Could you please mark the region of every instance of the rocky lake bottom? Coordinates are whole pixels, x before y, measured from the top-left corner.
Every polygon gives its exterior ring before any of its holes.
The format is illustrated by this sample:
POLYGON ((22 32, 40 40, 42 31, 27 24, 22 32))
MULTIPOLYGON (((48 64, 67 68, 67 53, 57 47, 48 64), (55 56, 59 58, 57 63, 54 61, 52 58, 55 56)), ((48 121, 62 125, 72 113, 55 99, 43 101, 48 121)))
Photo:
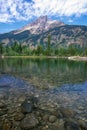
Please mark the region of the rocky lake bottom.
POLYGON ((57 88, 39 89, 32 85, 28 82, 20 78, 6 74, 1 74, 0 77, 0 130, 87 130, 87 82, 80 83, 76 84, 69 84, 61 85, 63 86, 57 88))

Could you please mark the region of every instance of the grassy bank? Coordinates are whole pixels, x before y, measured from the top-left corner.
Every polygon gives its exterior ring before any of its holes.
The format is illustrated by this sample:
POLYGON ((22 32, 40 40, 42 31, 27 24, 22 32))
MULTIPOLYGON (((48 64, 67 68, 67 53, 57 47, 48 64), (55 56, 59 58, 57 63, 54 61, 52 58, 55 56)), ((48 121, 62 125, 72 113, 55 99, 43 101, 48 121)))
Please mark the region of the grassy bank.
POLYGON ((71 57, 65 56, 2 56, 4 55, 0 56, 0 58, 3 58, 1 59, 6 58, 26 58, 39 59, 37 58, 44 59, 46 58, 51 59, 57 59, 61 58, 75 61, 87 61, 87 57, 85 56, 81 57, 83 56, 69 56, 71 57))
POLYGON ((67 58, 69 57, 61 56, 1 56, 0 58, 56 58, 54 59, 59 58, 67 58))

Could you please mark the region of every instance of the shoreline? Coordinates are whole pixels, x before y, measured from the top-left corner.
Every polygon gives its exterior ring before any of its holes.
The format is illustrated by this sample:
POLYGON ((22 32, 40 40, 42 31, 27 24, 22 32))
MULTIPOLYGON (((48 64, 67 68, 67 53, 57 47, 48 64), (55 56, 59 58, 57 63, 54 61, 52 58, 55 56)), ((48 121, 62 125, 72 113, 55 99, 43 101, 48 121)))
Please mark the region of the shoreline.
POLYGON ((55 59, 60 58, 67 59, 69 57, 61 56, 2 56, 0 57, 1 59, 6 58, 31 58, 34 59, 32 58, 38 59, 36 58, 45 59, 43 58, 51 59, 55 59))
POLYGON ((69 59, 67 60, 79 61, 87 61, 87 57, 85 56, 86 57, 76 56, 71 56, 67 58, 69 59))
POLYGON ((9 58, 26 58, 39 59, 37 58, 42 59, 66 59, 76 61, 87 61, 87 56, 82 56, 84 57, 80 56, 69 56, 71 57, 65 56, 0 56, 0 59, 9 58))

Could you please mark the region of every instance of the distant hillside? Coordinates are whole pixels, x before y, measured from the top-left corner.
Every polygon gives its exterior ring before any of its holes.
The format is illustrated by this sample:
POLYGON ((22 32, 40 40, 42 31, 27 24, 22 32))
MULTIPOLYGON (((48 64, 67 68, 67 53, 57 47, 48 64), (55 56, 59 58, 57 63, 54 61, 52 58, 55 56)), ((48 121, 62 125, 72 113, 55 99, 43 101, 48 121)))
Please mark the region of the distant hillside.
POLYGON ((10 45, 14 43, 14 41, 22 42, 20 43, 23 44, 31 46, 29 47, 36 46, 37 46, 38 43, 43 44, 41 45, 46 46, 47 42, 47 38, 49 33, 51 36, 51 44, 53 47, 62 46, 67 46, 71 44, 75 44, 74 45, 82 47, 87 46, 87 26, 70 25, 66 25, 62 22, 54 20, 50 20, 46 17, 48 16, 45 16, 38 18, 36 21, 32 23, 25 26, 19 30, 18 30, 3 34, 0 34, 0 42, 5 43, 5 45, 10 45))

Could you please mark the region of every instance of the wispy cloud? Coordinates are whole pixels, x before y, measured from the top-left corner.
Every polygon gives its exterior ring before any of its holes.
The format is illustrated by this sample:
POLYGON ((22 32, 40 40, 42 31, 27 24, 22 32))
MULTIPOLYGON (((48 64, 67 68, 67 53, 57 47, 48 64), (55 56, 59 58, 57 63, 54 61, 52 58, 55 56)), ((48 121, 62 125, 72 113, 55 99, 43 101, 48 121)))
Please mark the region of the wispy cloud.
POLYGON ((21 20, 23 21, 31 19, 34 17, 37 17, 45 15, 51 16, 49 17, 53 16, 64 17, 62 16, 70 17, 74 15, 74 16, 79 17, 82 15, 87 15, 87 0, 32 0, 31 2, 25 0, 0 0, 0 22, 8 22, 21 21, 21 20))
POLYGON ((69 23, 73 23, 73 20, 71 19, 68 20, 69 23))

